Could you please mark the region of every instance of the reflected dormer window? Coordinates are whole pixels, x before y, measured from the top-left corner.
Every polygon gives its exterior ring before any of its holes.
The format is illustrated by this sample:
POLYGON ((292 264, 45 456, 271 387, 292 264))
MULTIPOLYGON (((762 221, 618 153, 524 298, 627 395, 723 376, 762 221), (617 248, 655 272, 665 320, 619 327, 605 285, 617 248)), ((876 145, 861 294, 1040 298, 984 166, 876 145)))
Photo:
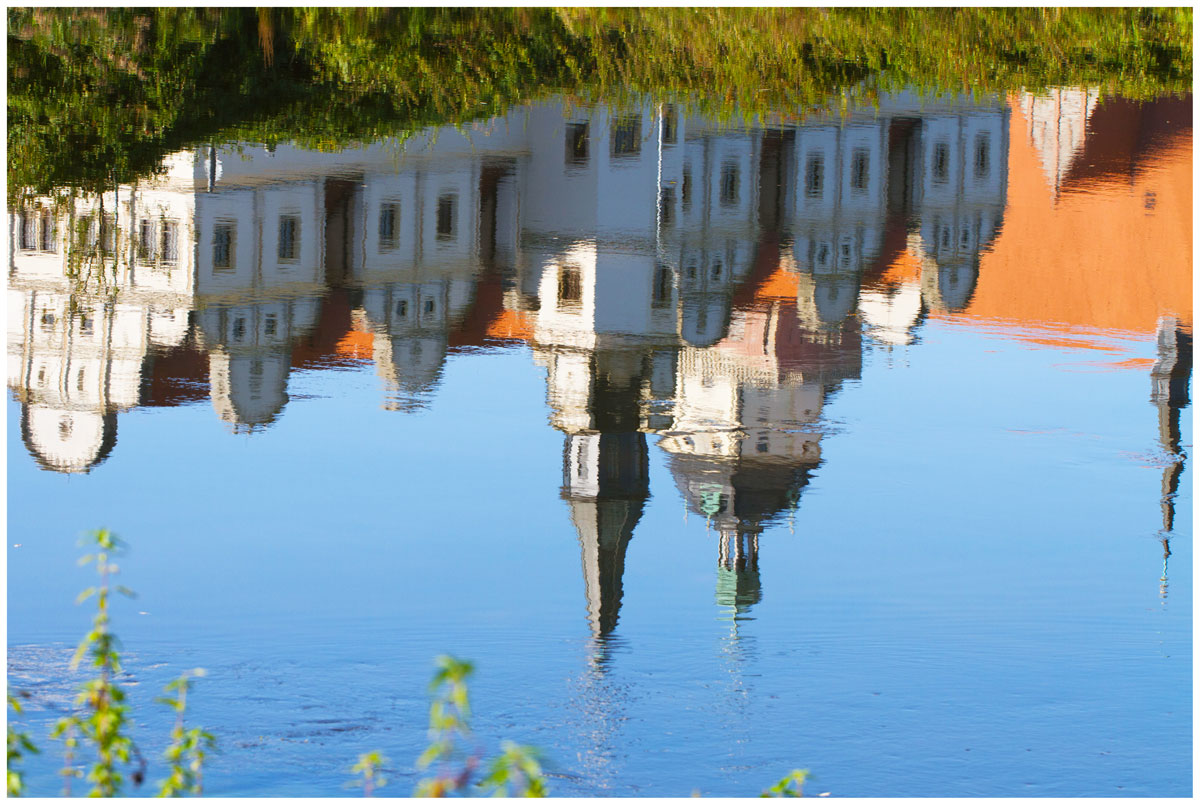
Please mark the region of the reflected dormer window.
POLYGON ((565 141, 565 164, 570 167, 581 167, 587 165, 589 156, 589 123, 570 123, 566 124, 565 141))
POLYGON ((213 254, 213 268, 218 269, 232 269, 234 266, 235 224, 226 222, 214 225, 212 244, 213 254))
POLYGON ((455 238, 458 194, 444 194, 438 198, 436 218, 436 233, 438 241, 453 241, 455 238))
POLYGON ((806 162, 804 183, 806 196, 810 198, 818 198, 823 195, 824 183, 824 163, 823 154, 811 154, 806 162))
POLYGON ((739 166, 735 163, 726 163, 722 166, 720 180, 720 202, 723 207, 735 206, 738 202, 740 185, 740 173, 739 166))
POLYGON ((379 220, 379 251, 389 251, 395 248, 397 244, 397 234, 399 215, 399 203, 391 202, 381 205, 379 220))
POLYGON ((611 131, 611 155, 615 158, 631 157, 636 156, 640 153, 641 140, 640 136, 641 126, 641 115, 626 115, 614 118, 611 131))
POLYGON ((988 132, 977 134, 975 146, 974 163, 975 177, 978 179, 984 179, 990 174, 990 144, 988 132))
POLYGON ((865 149, 856 149, 852 155, 850 184, 852 191, 859 192, 863 192, 867 189, 869 181, 869 152, 865 149))
POLYGON ((300 218, 294 215, 287 215, 279 217, 278 243, 278 261, 283 262, 292 262, 298 259, 300 218))
POLYGON ((935 145, 933 153, 932 168, 932 178, 935 183, 944 183, 948 181, 949 175, 949 145, 943 142, 935 145))

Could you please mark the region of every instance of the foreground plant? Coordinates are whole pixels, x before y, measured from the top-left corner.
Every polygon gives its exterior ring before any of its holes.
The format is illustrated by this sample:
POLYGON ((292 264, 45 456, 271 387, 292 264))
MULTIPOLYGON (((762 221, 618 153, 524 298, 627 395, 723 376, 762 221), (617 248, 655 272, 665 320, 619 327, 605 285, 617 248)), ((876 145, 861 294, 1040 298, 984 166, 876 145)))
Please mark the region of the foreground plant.
MULTIPOLYGON (((26 733, 17 731, 10 721, 7 731, 7 796, 12 797, 20 797, 24 791, 24 783, 23 774, 17 766, 26 754, 38 754, 39 752, 26 733)), ((14 713, 21 714, 22 708, 19 699, 8 693, 8 706, 14 713)))
POLYGON ((60 719, 50 737, 65 740, 64 796, 71 796, 71 780, 79 774, 74 765, 74 755, 79 736, 95 747, 98 757, 85 778, 94 785, 89 796, 114 797, 120 792, 125 778, 120 770, 137 758, 139 764, 130 777, 136 785, 141 784, 145 763, 128 733, 129 715, 124 692, 114 679, 122 671, 117 641, 110 629, 109 602, 113 591, 132 597, 133 592, 122 586, 110 587, 110 579, 119 572, 119 566, 110 560, 124 551, 124 543, 107 529, 88 533, 85 541, 97 549, 80 559, 79 565, 95 564, 100 583, 83 591, 77 599, 77 604, 95 597, 97 610, 91 630, 80 643, 70 664, 71 670, 76 670, 87 655, 98 674, 82 686, 74 704, 84 711, 60 719))
POLYGON ((374 791, 386 785, 387 781, 380 773, 383 766, 388 762, 387 758, 376 751, 360 754, 356 764, 351 768, 351 772, 360 775, 364 797, 371 797, 374 791))
POLYGON ((164 754, 170 769, 169 777, 161 782, 158 797, 176 797, 186 795, 203 796, 202 772, 207 753, 215 749, 216 741, 213 735, 199 727, 184 730, 184 722, 187 694, 191 688, 193 678, 203 677, 206 672, 199 668, 183 674, 164 688, 165 692, 175 694, 173 698, 161 697, 156 700, 172 708, 176 714, 176 721, 171 733, 171 742, 164 754))
POLYGON ((803 784, 810 775, 809 770, 793 770, 760 795, 762 797, 798 798, 803 796, 803 784))
POLYGON ((431 683, 431 691, 434 696, 430 711, 430 744, 416 762, 421 770, 437 767, 435 775, 420 781, 414 794, 419 797, 440 797, 471 794, 477 792, 505 796, 545 797, 546 789, 536 750, 507 741, 502 745, 503 753, 489 764, 489 774, 476 784, 473 777, 481 764, 479 751, 468 752, 460 745, 471 740, 469 695, 466 682, 474 668, 471 663, 443 655, 436 659, 438 669, 431 683))

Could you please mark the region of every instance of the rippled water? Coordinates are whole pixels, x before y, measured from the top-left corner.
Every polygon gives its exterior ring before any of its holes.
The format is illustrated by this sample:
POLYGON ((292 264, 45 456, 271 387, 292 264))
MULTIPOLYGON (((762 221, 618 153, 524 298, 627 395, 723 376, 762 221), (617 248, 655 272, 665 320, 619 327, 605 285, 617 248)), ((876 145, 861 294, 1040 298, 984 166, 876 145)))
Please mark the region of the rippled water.
MULTIPOLYGON (((121 575, 141 595, 117 609, 143 752, 160 753, 170 719, 149 703, 165 681, 187 667, 208 668, 192 699, 192 717, 221 738, 205 787, 209 794, 339 794, 357 753, 378 748, 394 759, 392 794, 410 791, 425 733, 432 657, 447 651, 475 660, 475 726, 487 746, 508 737, 543 748, 561 795, 753 795, 796 766, 813 770, 809 791, 846 795, 1190 795, 1192 749, 1191 98, 1135 102, 1067 88, 1005 97, 883 95, 877 107, 736 128, 670 107, 534 103, 477 125, 330 153, 247 144, 177 153, 160 177, 68 203, 12 209, 8 298, 8 682, 35 694, 23 721, 40 740, 77 681, 64 666, 89 617, 71 603, 87 577, 73 563, 81 530, 109 525, 133 545, 121 575)), ((28 762, 33 792, 56 790, 54 748, 28 762)))

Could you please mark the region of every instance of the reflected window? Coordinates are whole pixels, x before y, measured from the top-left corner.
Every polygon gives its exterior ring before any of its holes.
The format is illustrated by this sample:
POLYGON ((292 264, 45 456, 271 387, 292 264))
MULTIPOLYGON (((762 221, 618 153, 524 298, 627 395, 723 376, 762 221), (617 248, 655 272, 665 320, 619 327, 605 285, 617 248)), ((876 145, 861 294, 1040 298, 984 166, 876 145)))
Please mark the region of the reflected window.
POLYGON ((818 267, 827 267, 829 259, 829 243, 822 242, 816 248, 814 264, 818 267))
POLYGON ((406 318, 408 309, 407 300, 400 300, 396 303, 395 310, 395 314, 397 318, 406 318))
POLYGON ((20 219, 19 241, 21 250, 33 250, 37 248, 37 239, 36 234, 37 220, 35 214, 28 211, 22 213, 20 219))
POLYGON ((682 208, 686 212, 690 210, 691 204, 692 177, 690 165, 685 165, 682 172, 681 193, 682 208))
POLYGON ((948 181, 949 171, 949 145, 943 142, 935 145, 933 154, 932 171, 932 177, 934 182, 939 183, 944 183, 948 181))
POLYGON ((137 260, 144 264, 152 263, 154 259, 154 229, 153 222, 147 219, 143 219, 139 224, 138 228, 137 249, 137 260))
POLYGON ((54 330, 57 320, 56 314, 47 309, 48 310, 43 310, 40 321, 42 330, 45 332, 51 332, 54 330))
POLYGON ((851 265, 853 252, 851 243, 847 241, 843 241, 840 245, 840 258, 839 262, 841 268, 849 268, 851 265))
POLYGON ((990 172, 990 143, 988 133, 979 133, 976 138, 974 157, 974 167, 975 177, 978 179, 986 178, 990 172))
POLYGON ((686 268, 686 274, 689 279, 696 279, 697 275, 697 266, 694 262, 690 262, 686 268))
POLYGON ((652 298, 652 308, 663 308, 669 306, 672 298, 673 284, 673 278, 671 269, 665 265, 660 264, 656 266, 652 298))
POLYGON ((436 308, 434 300, 430 299, 426 299, 424 306, 424 314, 433 314, 436 308))
POLYGON ((739 166, 734 163, 726 163, 722 166, 720 180, 720 204, 725 207, 734 206, 738 203, 740 179, 740 173, 739 166))
POLYGON ((640 152, 641 115, 627 115, 614 118, 611 131, 611 155, 616 158, 637 156, 640 152))
POLYGON ((399 215, 399 204, 393 202, 383 204, 380 209, 378 233, 379 237, 379 248, 380 252, 395 249, 397 242, 397 234, 399 215))
POLYGON ((232 333, 233 342, 240 342, 244 340, 246 329, 246 322, 245 318, 237 318, 234 323, 232 333))
POLYGON ((563 311, 573 311, 580 309, 582 298, 582 285, 580 268, 574 266, 564 266, 559 268, 558 287, 558 310, 563 311))
POLYGON ((42 251, 53 252, 56 250, 56 233, 52 213, 48 210, 43 210, 41 214, 41 238, 40 247, 42 251))
POLYGON ((565 140, 565 161, 567 166, 579 167, 587 165, 589 154, 589 123, 568 123, 566 127, 565 140))
POLYGON ((856 149, 852 155, 851 170, 851 188, 853 191, 862 192, 867 189, 869 181, 869 152, 865 149, 856 149))
POLYGON ((273 314, 268 314, 265 319, 264 326, 264 332, 266 336, 271 337, 277 335, 278 325, 277 315, 273 314))
POLYGON ((76 385, 78 391, 83 391, 85 388, 85 370, 81 368, 77 374, 77 381, 76 385))
POLYGON ((941 233, 941 247, 948 250, 951 246, 952 240, 951 229, 947 226, 942 228, 941 233))
POLYGON ((673 225, 675 217, 676 192, 674 187, 669 187, 660 188, 659 200, 660 222, 663 227, 673 225))
POLYGON ((667 105, 663 108, 662 123, 662 141, 664 145, 673 145, 677 143, 678 113, 674 105, 667 105))
POLYGON ((110 255, 115 251, 117 230, 115 213, 106 213, 101 217, 100 228, 100 248, 105 255, 110 255))
POLYGON ((235 225, 231 223, 218 223, 214 226, 212 243, 213 255, 213 268, 218 269, 233 269, 233 262, 235 235, 235 225))
POLYGON ((804 184, 806 197, 816 198, 823 196, 824 180, 824 160, 822 154, 811 154, 806 163, 804 184))
POLYGON ((94 321, 92 317, 85 314, 81 319, 80 329, 82 335, 89 336, 94 333, 94 321))
POLYGON ((456 194, 444 194, 438 198, 436 218, 436 233, 438 241, 453 241, 455 237, 458 198, 456 194))
POLYGON ((961 230, 960 241, 960 249, 965 250, 969 248, 971 240, 970 231, 969 227, 965 227, 961 230))
POLYGON ((178 223, 175 221, 164 221, 162 225, 160 239, 160 258, 164 263, 173 264, 177 262, 178 258, 178 223))
POLYGON ((298 216, 290 215, 280 216, 278 232, 278 247, 277 252, 279 261, 295 261, 298 257, 298 247, 300 220, 298 216))
POLYGON ((723 271, 722 263, 719 260, 714 262, 711 271, 711 278, 715 281, 721 279, 723 271))

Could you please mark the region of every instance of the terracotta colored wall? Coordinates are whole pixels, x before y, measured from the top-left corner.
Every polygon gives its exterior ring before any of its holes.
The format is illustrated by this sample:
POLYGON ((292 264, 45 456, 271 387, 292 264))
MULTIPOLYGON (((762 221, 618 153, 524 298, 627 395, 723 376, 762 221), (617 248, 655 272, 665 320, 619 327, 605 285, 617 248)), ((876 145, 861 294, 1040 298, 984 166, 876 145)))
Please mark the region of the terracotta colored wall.
MULTIPOLYGON (((1057 329, 1092 327, 1152 334, 1159 316, 1173 314, 1190 327, 1192 320, 1192 146, 1190 125, 1164 143, 1166 149, 1154 154, 1130 154, 1130 171, 1100 176, 1065 190, 1056 202, 1031 141, 1019 104, 1012 102, 1008 203, 1001 234, 982 258, 977 291, 963 316, 1010 320, 1018 324, 1041 324, 1057 329)), ((1104 124, 1137 126, 1145 122, 1128 114, 1125 119, 1104 124)))

